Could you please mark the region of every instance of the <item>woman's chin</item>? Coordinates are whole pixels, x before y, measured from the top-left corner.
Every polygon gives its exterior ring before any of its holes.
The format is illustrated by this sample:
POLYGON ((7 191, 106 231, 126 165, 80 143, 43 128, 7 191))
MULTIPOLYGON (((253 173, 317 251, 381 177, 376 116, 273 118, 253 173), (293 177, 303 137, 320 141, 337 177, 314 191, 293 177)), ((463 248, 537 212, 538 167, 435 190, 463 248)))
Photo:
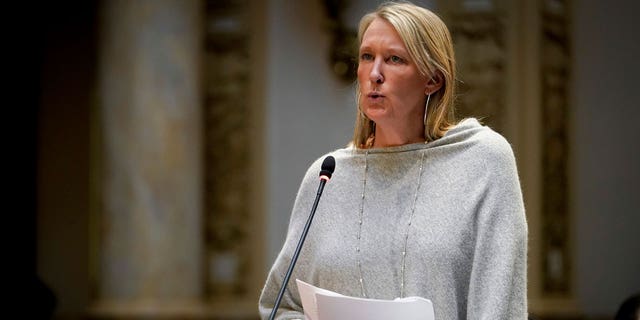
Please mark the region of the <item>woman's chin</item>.
POLYGON ((372 106, 374 107, 369 107, 366 109, 366 113, 367 117, 375 122, 379 119, 386 117, 387 113, 387 111, 384 107, 372 106))

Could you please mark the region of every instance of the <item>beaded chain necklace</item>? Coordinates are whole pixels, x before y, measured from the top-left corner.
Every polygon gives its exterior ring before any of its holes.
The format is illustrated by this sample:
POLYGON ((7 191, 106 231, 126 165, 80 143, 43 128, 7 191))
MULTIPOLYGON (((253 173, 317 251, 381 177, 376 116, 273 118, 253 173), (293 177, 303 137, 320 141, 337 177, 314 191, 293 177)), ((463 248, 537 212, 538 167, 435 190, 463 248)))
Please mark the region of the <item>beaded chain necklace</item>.
MULTIPOLYGON (((357 259, 357 266, 359 274, 359 284, 361 289, 361 293, 364 298, 367 298, 361 265, 361 252, 360 250, 364 212, 365 194, 367 178, 369 149, 365 152, 364 163, 365 161, 364 167, 361 202, 358 223, 359 225, 357 239, 356 253, 357 259)), ((410 229, 415 212, 419 189, 421 185, 425 151, 422 151, 419 163, 419 168, 418 179, 414 197, 408 222, 406 228, 402 253, 400 293, 400 298, 404 298, 405 276, 405 272, 406 252, 409 234, 410 229)))

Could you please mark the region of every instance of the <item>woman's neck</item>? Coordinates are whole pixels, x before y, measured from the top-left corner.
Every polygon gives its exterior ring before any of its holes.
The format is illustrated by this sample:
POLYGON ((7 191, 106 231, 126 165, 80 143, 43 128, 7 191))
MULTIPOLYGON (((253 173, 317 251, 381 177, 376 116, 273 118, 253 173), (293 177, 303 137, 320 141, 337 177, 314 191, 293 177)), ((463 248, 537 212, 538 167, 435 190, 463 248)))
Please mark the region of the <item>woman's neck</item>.
POLYGON ((373 147, 376 148, 398 146, 415 143, 424 142, 424 127, 419 130, 386 130, 380 126, 377 126, 375 132, 375 139, 373 142, 373 147))

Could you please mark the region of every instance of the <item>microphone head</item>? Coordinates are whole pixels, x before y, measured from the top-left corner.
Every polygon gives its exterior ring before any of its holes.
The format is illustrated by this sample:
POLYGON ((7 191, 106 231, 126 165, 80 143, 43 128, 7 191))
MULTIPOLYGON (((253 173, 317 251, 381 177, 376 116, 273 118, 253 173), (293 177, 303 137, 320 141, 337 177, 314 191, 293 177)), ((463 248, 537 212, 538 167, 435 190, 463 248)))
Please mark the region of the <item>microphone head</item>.
POLYGON ((335 169, 335 160, 333 156, 327 156, 324 160, 321 166, 321 170, 319 176, 322 177, 324 176, 328 180, 332 175, 335 169))

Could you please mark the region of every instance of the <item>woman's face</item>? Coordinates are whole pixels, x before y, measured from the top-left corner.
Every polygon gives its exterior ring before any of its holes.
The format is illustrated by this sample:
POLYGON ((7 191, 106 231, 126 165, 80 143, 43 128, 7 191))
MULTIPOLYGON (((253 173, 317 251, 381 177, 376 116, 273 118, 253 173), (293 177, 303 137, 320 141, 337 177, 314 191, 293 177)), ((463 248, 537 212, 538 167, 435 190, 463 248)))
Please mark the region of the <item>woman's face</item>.
POLYGON ((425 107, 428 78, 420 74, 415 64, 411 59, 402 40, 392 25, 380 18, 376 18, 365 31, 359 51, 358 79, 360 90, 360 103, 363 112, 378 125, 405 126, 422 125, 425 107))

